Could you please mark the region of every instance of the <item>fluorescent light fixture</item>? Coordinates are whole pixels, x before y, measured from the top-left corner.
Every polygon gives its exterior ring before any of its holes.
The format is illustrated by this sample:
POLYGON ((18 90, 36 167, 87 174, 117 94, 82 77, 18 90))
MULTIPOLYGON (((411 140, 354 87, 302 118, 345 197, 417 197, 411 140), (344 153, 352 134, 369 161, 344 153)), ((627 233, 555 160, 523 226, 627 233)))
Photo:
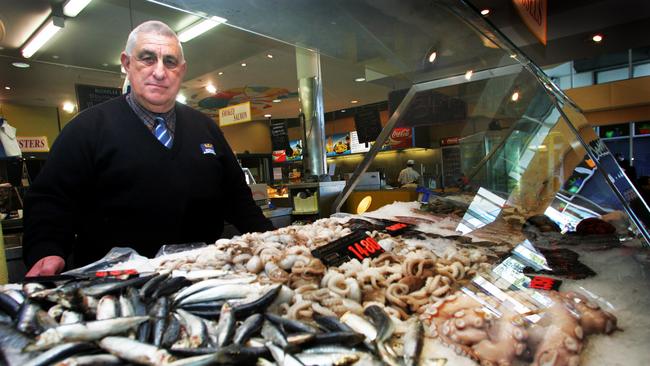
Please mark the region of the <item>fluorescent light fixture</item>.
POLYGON ((359 103, 358 102, 358 100, 351 100, 350 103, 355 104, 359 103))
POLYGON ((22 50, 23 57, 28 58, 32 56, 49 40, 60 30, 63 28, 63 24, 58 25, 54 23, 54 18, 50 18, 50 19, 46 21, 45 26, 41 27, 22 50))
POLYGON ((183 104, 186 104, 187 99, 184 95, 180 94, 178 94, 176 98, 176 102, 177 101, 183 104))
POLYGON ((217 92, 217 88, 212 84, 208 84, 206 87, 206 89, 209 93, 213 94, 217 92))
POLYGON ((366 80, 364 77, 359 77, 354 79, 356 80, 354 81, 358 82, 362 82, 366 80))
POLYGON ((63 10, 63 12, 66 16, 71 17, 75 17, 93 0, 70 0, 64 5, 63 10))
POLYGON ((265 114, 264 117, 266 118, 270 118, 273 116, 270 114, 265 114))
POLYGON ((271 102, 275 103, 279 103, 283 101, 280 99, 275 99, 271 102))
POLYGON ((30 66, 30 64, 22 62, 12 62, 12 64, 14 67, 21 68, 29 68, 30 66))
POLYGON ((178 33, 178 37, 181 42, 187 42, 192 39, 206 32, 220 24, 228 21, 224 18, 213 16, 214 17, 207 18, 193 24, 178 33))
POLYGON ((465 74, 465 79, 469 81, 471 78, 473 74, 473 71, 472 70, 468 70, 465 74))
POLYGON ((75 105, 72 103, 68 101, 64 102, 62 107, 65 112, 69 113, 73 113, 75 109, 75 105))

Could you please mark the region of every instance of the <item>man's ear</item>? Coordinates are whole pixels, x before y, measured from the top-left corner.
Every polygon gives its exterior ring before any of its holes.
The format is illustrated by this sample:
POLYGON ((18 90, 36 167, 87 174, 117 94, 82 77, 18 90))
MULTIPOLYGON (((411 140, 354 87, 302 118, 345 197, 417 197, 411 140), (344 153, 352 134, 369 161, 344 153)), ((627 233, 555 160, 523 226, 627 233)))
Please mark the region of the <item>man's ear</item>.
POLYGON ((120 59, 122 67, 126 70, 128 71, 130 66, 130 57, 124 52, 122 52, 121 55, 120 59))

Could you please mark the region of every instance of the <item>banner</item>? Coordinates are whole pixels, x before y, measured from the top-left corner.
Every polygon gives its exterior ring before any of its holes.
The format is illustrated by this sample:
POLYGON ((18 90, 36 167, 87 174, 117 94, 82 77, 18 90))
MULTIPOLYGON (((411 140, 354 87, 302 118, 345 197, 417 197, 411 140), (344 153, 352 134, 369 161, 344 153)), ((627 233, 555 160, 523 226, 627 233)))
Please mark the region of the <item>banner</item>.
POLYGON ((540 42, 546 47, 547 42, 547 12, 548 8, 547 4, 547 0, 513 0, 513 3, 520 17, 524 23, 540 42))
POLYGON ((335 156, 351 154, 350 143, 350 133, 343 133, 341 134, 335 134, 327 137, 326 146, 326 156, 335 156))
POLYGON ((21 152, 49 152, 49 146, 47 136, 27 137, 23 137, 17 136, 16 138, 18 142, 21 152))
POLYGON ((391 149, 404 149, 409 148, 413 146, 413 133, 411 128, 394 128, 389 139, 389 144, 391 149))
POLYGON ((251 121, 252 117, 251 112, 250 102, 246 102, 244 103, 238 104, 219 109, 219 121, 220 127, 241 123, 251 121))

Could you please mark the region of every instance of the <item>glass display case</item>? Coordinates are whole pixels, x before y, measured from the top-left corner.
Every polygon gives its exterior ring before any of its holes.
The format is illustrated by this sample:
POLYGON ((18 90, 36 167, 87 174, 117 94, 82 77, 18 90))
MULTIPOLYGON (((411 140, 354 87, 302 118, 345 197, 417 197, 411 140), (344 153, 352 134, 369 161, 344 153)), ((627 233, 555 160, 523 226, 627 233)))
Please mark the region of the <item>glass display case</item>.
MULTIPOLYGON (((365 222, 352 224, 374 233, 398 228, 403 234, 373 238, 391 255, 380 268, 405 267, 410 272, 374 299, 402 320, 419 318, 426 326, 425 358, 455 364, 609 365, 650 363, 647 350, 650 300, 648 236, 649 208, 579 109, 545 74, 476 11, 462 1, 441 0, 404 2, 316 1, 254 1, 250 2, 163 0, 157 1, 196 14, 226 16, 230 25, 320 54, 323 66, 323 85, 336 84, 340 91, 356 89, 354 78, 344 81, 326 69, 334 63, 360 75, 379 94, 406 89, 394 112, 335 202, 338 212, 395 128, 429 127, 425 142, 417 145, 437 150, 441 139, 458 136, 458 146, 446 153, 455 171, 445 174, 445 185, 460 179, 464 189, 456 194, 435 191, 420 195, 420 201, 395 203, 361 215, 335 215, 365 222), (474 267, 473 251, 484 253, 490 264, 474 267)), ((339 273, 361 273, 379 263, 368 260, 376 248, 372 240, 370 247, 348 246, 363 264, 341 264, 339 273)), ((371 286, 378 292, 395 273, 376 270, 367 276, 377 276, 371 286)), ((371 302, 365 294, 359 302, 367 308, 371 302)), ((325 109, 341 108, 325 99, 325 109)))

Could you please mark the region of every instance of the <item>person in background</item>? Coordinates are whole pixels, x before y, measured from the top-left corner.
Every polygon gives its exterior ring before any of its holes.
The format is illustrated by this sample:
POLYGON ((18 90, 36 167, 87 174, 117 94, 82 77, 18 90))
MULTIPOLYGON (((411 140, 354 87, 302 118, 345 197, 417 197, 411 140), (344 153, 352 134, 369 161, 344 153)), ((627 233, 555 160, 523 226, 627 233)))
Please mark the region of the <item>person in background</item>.
POLYGON ((416 185, 420 176, 420 175, 413 167, 415 163, 414 160, 408 160, 405 168, 400 171, 398 178, 398 183, 402 186, 412 185, 416 185))
POLYGON ((235 156, 215 122, 204 114, 175 101, 187 67, 177 35, 166 24, 156 21, 148 21, 135 28, 129 36, 121 60, 131 85, 131 92, 81 112, 63 129, 53 145, 47 162, 27 194, 25 202, 23 257, 29 271, 28 276, 54 275, 69 267, 78 267, 98 260, 112 248, 118 246, 131 247, 143 255, 153 257, 162 245, 197 242, 212 243, 221 236, 225 219, 241 232, 273 230, 273 226, 256 205, 235 156), (72 253, 74 263, 66 263, 72 253))

